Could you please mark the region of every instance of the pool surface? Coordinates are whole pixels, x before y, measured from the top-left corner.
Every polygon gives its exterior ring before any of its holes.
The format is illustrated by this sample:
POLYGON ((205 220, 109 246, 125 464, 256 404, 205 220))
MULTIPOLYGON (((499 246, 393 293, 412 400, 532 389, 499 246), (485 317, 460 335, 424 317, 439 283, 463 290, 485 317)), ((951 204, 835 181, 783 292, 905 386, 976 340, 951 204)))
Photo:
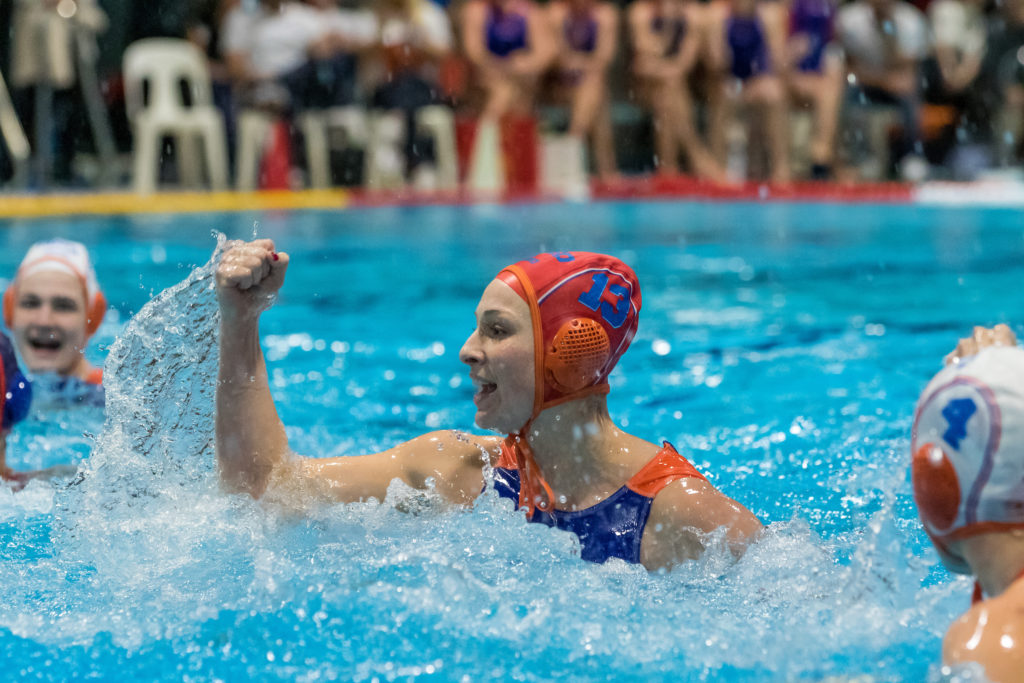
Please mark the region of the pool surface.
POLYGON ((0 222, 0 273, 11 274, 31 241, 57 235, 90 245, 111 307, 89 356, 106 364, 108 411, 41 406, 9 437, 8 460, 15 468, 81 461, 84 477, 69 486, 34 483, 18 495, 0 486, 0 680, 322 680, 925 681, 981 680, 970 672, 943 672, 937 663, 944 629, 970 602, 970 582, 940 567, 917 520, 909 482, 909 433, 914 401, 955 341, 975 324, 1009 323, 1019 333, 1024 237, 1019 211, 885 205, 657 203, 598 203, 187 215, 0 222), (221 235, 272 237, 293 259, 279 302, 263 319, 263 338, 275 400, 297 454, 331 456, 372 452, 436 428, 472 428, 471 383, 457 357, 481 290, 503 265, 543 250, 608 251, 634 265, 644 291, 639 334, 611 378, 610 411, 622 426, 647 440, 669 439, 720 487, 770 525, 767 535, 734 564, 714 537, 705 558, 661 575, 619 562, 584 564, 570 535, 527 522, 490 492, 471 509, 453 510, 394 484, 387 501, 322 507, 303 515, 220 493, 213 468, 212 417, 217 312, 208 263, 221 235))

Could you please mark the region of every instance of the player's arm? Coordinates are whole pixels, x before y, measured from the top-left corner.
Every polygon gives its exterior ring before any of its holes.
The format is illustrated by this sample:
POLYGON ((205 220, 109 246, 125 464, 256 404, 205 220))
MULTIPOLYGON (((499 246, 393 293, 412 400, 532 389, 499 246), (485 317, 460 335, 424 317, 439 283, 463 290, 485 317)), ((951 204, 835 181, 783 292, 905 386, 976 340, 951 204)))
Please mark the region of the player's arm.
POLYGON ((434 490, 448 501, 465 504, 472 502, 482 491, 484 484, 483 471, 486 464, 496 461, 500 451, 500 440, 494 437, 480 437, 453 431, 439 431, 426 434, 379 453, 331 458, 297 458, 284 460, 274 471, 271 478, 272 495, 291 501, 355 502, 371 499, 383 500, 391 482, 397 479, 413 489, 434 490))
POLYGON ((641 563, 650 570, 673 567, 685 561, 698 558, 704 551, 702 537, 724 528, 725 538, 733 554, 739 558, 750 543, 762 532, 763 525, 747 508, 726 496, 704 479, 688 478, 675 481, 658 494, 653 503, 641 546, 641 563))

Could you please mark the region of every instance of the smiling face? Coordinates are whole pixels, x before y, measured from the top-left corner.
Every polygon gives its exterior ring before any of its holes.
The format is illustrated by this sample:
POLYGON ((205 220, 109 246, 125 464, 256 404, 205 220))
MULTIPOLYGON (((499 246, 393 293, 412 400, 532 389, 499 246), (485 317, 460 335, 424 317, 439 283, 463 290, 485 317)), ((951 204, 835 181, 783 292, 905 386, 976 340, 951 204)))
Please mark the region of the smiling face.
POLYGON ((47 270, 31 274, 18 281, 11 323, 11 327, 22 358, 30 371, 35 373, 50 372, 69 375, 82 359, 82 352, 87 340, 85 295, 80 280, 69 273, 47 270))
POLYGON ((499 280, 493 280, 485 290, 476 311, 477 326, 460 351, 460 359, 470 366, 470 375, 477 389, 474 399, 477 409, 475 421, 479 427, 505 433, 513 433, 519 430, 532 415, 534 400, 534 348, 532 324, 528 304, 506 284, 499 280))

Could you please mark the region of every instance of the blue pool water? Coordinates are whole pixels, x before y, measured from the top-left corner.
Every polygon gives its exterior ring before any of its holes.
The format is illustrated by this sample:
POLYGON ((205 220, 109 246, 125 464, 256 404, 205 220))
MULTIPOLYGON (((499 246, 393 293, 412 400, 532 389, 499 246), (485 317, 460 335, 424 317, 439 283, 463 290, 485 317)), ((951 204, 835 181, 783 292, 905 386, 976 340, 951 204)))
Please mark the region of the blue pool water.
POLYGON ((36 482, 18 495, 0 486, 0 680, 428 680, 901 681, 978 680, 968 672, 943 672, 937 663, 944 628, 967 606, 971 586, 940 568, 916 519, 908 478, 908 439, 914 400, 945 354, 972 325, 1007 321, 1018 330, 1024 243, 1020 212, 895 206, 609 203, 14 221, 1 224, 0 273, 11 273, 32 240, 59 235, 88 243, 113 308, 89 354, 107 362, 108 412, 43 406, 9 437, 9 462, 19 468, 80 461, 85 477, 67 488, 36 482), (635 266, 645 291, 639 334, 612 377, 611 412, 630 431, 649 440, 670 439, 722 488, 770 525, 768 535, 735 564, 711 540, 706 557, 660 576, 616 562, 596 567, 576 559, 572 537, 525 521, 490 494, 469 510, 453 510, 394 486, 387 502, 323 507, 302 515, 219 493, 213 468, 212 423, 216 312, 207 265, 220 234, 245 239, 256 232, 291 253, 292 265, 278 305, 263 317, 263 338, 277 404, 296 453, 330 456, 376 451, 437 427, 472 428, 471 386, 457 356, 482 288, 504 264, 542 250, 571 249, 614 252, 635 266))

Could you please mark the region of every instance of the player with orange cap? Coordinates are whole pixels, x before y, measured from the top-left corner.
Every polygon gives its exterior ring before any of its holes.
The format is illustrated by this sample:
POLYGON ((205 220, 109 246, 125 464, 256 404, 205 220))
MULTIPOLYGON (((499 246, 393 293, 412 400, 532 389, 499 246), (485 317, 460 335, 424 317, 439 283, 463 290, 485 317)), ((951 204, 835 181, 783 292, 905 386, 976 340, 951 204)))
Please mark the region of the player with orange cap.
POLYGON ((992 329, 978 328, 947 357, 947 366, 930 381, 918 402, 912 436, 912 471, 914 495, 924 527, 945 566, 951 571, 976 577, 974 605, 949 628, 943 643, 943 661, 949 665, 977 662, 984 668, 986 679, 998 683, 1020 682, 1024 676, 1024 349, 1015 346, 1016 340, 1009 328, 1002 324, 992 329))
POLYGON ((508 436, 474 436, 456 432, 432 432, 378 454, 323 459, 290 457, 285 433, 270 394, 257 321, 283 283, 289 256, 276 252, 270 239, 236 244, 224 254, 216 274, 221 313, 220 360, 216 422, 217 456, 224 485, 258 497, 271 490, 275 496, 352 501, 384 497, 389 483, 396 478, 415 488, 433 488, 450 502, 471 503, 485 488, 485 468, 493 466, 495 490, 524 509, 530 520, 559 527, 579 536, 582 558, 600 563, 615 556, 653 569, 672 566, 702 554, 703 535, 724 527, 726 540, 737 555, 763 526, 746 508, 719 492, 670 444, 657 445, 628 434, 614 424, 607 410, 608 375, 636 332, 642 298, 634 271, 613 256, 578 252, 545 253, 505 268, 485 289, 476 312, 477 326, 459 353, 475 386, 476 425, 508 436))
POLYGON ((52 373, 63 379, 76 381, 99 392, 102 382, 102 370, 91 365, 85 357, 84 350, 89 339, 99 327, 106 311, 106 300, 98 284, 88 251, 82 243, 61 239, 35 243, 28 251, 3 297, 3 312, 6 325, 12 332, 20 355, 31 375, 52 373))

